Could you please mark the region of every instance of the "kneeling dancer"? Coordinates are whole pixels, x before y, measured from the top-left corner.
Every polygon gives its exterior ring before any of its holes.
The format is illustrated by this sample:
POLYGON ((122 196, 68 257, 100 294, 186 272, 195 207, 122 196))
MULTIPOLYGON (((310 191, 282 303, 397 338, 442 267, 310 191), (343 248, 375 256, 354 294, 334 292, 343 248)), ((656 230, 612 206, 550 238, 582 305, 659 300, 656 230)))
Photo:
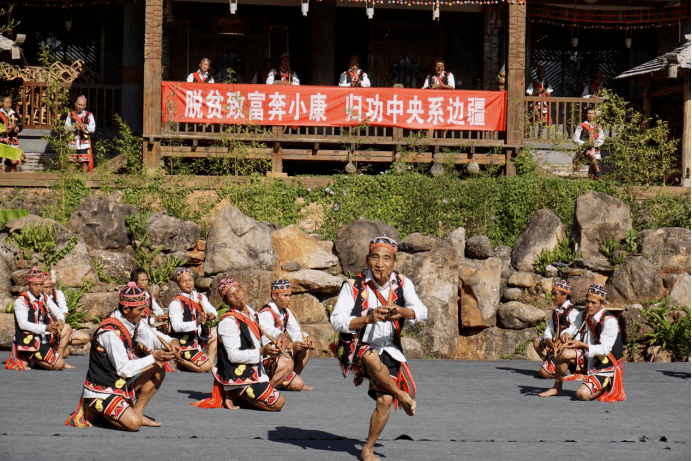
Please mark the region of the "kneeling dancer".
POLYGON ((15 334, 12 345, 11 357, 5 363, 5 369, 26 370, 30 362, 42 368, 49 370, 61 370, 65 368, 75 368, 67 365, 63 359, 72 333, 71 327, 60 320, 60 313, 56 305, 49 304, 44 294, 44 287, 45 273, 36 267, 32 267, 26 276, 28 290, 19 294, 14 303, 15 334))
POLYGON ((543 360, 543 364, 539 372, 539 376, 546 379, 553 379, 555 375, 555 350, 567 341, 571 340, 575 335, 582 322, 582 316, 580 311, 573 306, 569 298, 573 288, 564 280, 556 280, 553 284, 551 295, 551 299, 556 307, 551 316, 542 337, 533 339, 533 347, 543 360))
MULTIPOLYGON (((288 357, 281 355, 268 356, 263 363, 269 375, 272 386, 292 391, 312 390, 312 386, 306 386, 300 374, 310 358, 310 351, 314 346, 314 339, 308 337, 302 330, 295 315, 289 308, 291 296, 291 288, 289 280, 279 279, 271 284, 271 300, 259 312, 260 325, 266 330, 273 326, 291 338, 291 342, 288 347, 288 357)), ((263 344, 267 344, 269 340, 266 336, 263 340, 263 344)))
POLYGON ((280 411, 286 400, 271 384, 263 366, 263 355, 268 356, 276 355, 287 346, 288 340, 282 332, 273 326, 268 326, 266 334, 260 325, 257 313, 245 304, 245 291, 234 278, 221 280, 218 289, 222 298, 231 309, 222 316, 217 328, 219 339, 217 358, 217 365, 213 368, 214 386, 211 397, 190 405, 205 408, 219 408, 223 406, 233 411, 239 408, 238 404, 244 403, 259 410, 270 411, 280 411), (272 343, 262 346, 262 335, 270 335, 276 338, 276 346, 272 343))
POLYGON ((336 353, 345 378, 352 371, 354 375, 354 385, 359 386, 365 378, 370 380, 368 395, 376 401, 376 408, 371 418, 368 437, 361 453, 361 459, 367 461, 380 460, 374 454, 374 446, 387 422, 391 406, 401 406, 409 416, 413 416, 415 411, 415 385, 401 345, 400 335, 406 319, 411 323, 427 319, 427 309, 417 297, 412 281, 396 272, 398 243, 388 236, 377 236, 371 240, 366 261, 369 269, 344 283, 330 319, 335 331, 340 333, 336 353))
POLYGON ((607 290, 601 285, 593 285, 587 290, 585 320, 583 324, 583 341, 575 340, 569 340, 564 345, 565 349, 558 355, 554 387, 540 394, 541 397, 561 395, 563 382, 570 379, 564 377, 570 367, 577 370, 586 370, 586 376, 583 376, 583 382, 576 392, 576 397, 581 400, 591 400, 596 399, 609 402, 624 401, 626 396, 622 386, 622 338, 617 319, 613 316, 606 313, 605 309, 607 290), (589 358, 585 368, 581 368, 585 357, 589 358))
POLYGON ((194 290, 194 278, 191 270, 187 268, 181 268, 173 276, 181 291, 169 304, 169 316, 171 331, 171 336, 177 338, 181 344, 183 361, 178 363, 191 371, 205 373, 211 370, 213 366, 211 359, 216 355, 216 327, 208 328, 204 324, 217 318, 217 311, 204 295, 194 290), (203 353, 205 348, 208 354, 203 353))
POLYGON ((141 321, 142 315, 147 306, 147 298, 144 290, 131 281, 119 294, 120 299, 118 308, 100 324, 93 336, 89 360, 89 365, 79 406, 64 424, 79 427, 89 426, 100 418, 120 430, 137 431, 142 426, 153 426, 158 428, 161 424, 150 419, 143 414, 144 409, 160 387, 165 377, 164 361, 173 359, 180 348, 178 341, 171 338, 166 339, 141 321), (171 351, 161 349, 171 347, 171 351), (145 355, 138 359, 138 355, 145 355), (153 349, 158 349, 148 354, 153 349))

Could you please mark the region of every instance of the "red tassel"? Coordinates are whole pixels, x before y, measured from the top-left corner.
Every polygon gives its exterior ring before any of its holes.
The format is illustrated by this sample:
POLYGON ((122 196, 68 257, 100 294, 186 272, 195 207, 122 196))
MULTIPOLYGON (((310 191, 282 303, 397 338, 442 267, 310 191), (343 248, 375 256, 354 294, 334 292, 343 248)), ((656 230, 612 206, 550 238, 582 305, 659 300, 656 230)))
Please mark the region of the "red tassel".
POLYGON ((77 408, 65 422, 65 425, 70 426, 81 428, 88 427, 89 424, 85 416, 86 410, 84 398, 80 398, 80 401, 77 408))
POLYGON ((164 362, 164 368, 166 372, 173 373, 181 371, 179 370, 178 370, 174 364, 174 362, 175 361, 172 360, 164 362))
POLYGON ((623 388, 622 381, 623 368, 621 359, 616 361, 612 355, 610 357, 615 365, 615 370, 610 391, 603 394, 597 398, 599 401, 613 403, 611 402, 626 401, 626 395, 623 388))
MULTIPOLYGON (((401 390, 407 393, 411 398, 415 400, 416 394, 416 387, 415 382, 412 376, 408 363, 403 362, 400 367, 397 379, 397 387, 401 390)), ((394 411, 402 407, 398 399, 394 399, 393 401, 394 411)))
POLYGON ((17 355, 17 351, 16 346, 13 342, 12 346, 10 358, 5 362, 5 368, 9 370, 18 370, 25 371, 26 369, 23 359, 22 361, 17 355))
POLYGON ((225 390, 221 384, 214 378, 214 384, 211 397, 197 402, 191 403, 190 406, 191 406, 209 409, 214 408, 222 408, 224 403, 225 390))

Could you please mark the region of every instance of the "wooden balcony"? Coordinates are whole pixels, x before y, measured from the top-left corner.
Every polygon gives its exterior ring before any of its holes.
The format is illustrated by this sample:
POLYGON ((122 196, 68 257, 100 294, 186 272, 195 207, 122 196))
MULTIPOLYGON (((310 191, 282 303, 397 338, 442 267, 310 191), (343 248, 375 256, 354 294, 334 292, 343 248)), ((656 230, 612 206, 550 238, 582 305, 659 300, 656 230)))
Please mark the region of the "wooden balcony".
POLYGON ((587 108, 597 108, 604 98, 579 98, 545 97, 525 96, 524 101, 524 112, 526 119, 524 135, 524 142, 558 142, 571 140, 576 128, 585 118, 585 112, 587 108))

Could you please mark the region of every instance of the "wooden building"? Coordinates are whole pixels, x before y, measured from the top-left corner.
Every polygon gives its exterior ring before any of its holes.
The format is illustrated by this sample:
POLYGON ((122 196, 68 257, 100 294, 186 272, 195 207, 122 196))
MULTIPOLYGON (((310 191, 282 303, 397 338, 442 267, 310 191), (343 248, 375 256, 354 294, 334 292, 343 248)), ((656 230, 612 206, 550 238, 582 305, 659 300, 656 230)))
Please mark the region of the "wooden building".
MULTIPOLYGON (((25 0, 13 12, 30 28, 37 10, 41 27, 28 34, 26 46, 31 55, 31 37, 67 27, 68 19, 76 30, 87 27, 89 35, 54 33, 59 42, 93 43, 91 59, 102 78, 98 85, 117 85, 117 100, 126 121, 144 136, 144 163, 150 166, 167 157, 202 158, 228 154, 226 149, 216 146, 223 124, 162 123, 162 81, 184 81, 203 56, 212 60, 212 72, 217 82, 232 78, 238 83, 249 83, 265 58, 276 60, 281 53, 288 52, 303 85, 335 86, 351 55, 358 55, 376 87, 420 88, 436 59, 442 58, 458 80, 457 89, 506 92, 506 124, 502 130, 419 130, 404 126, 359 128, 295 126, 271 127, 258 138, 238 130, 234 138, 259 141, 258 155, 272 156, 272 171, 333 171, 352 161, 387 165, 395 160, 413 134, 422 148, 415 160, 433 163, 442 152, 452 152, 455 163, 504 163, 525 144, 558 134, 570 135, 579 121, 582 105, 599 101, 581 99, 581 90, 597 69, 606 75, 606 84, 634 101, 641 100, 641 90, 634 84, 619 83, 614 76, 661 53, 657 49, 678 46, 684 29, 689 29, 689 12, 667 0, 640 0, 634 8, 628 0, 463 0, 383 0, 375 3, 361 0, 116 0, 100 2, 25 0), (539 99, 549 107, 552 129, 546 130, 527 125, 527 111, 539 100, 524 93, 537 64, 544 64, 556 90, 552 97, 539 99)), ((90 100, 107 101, 99 95, 90 100)))

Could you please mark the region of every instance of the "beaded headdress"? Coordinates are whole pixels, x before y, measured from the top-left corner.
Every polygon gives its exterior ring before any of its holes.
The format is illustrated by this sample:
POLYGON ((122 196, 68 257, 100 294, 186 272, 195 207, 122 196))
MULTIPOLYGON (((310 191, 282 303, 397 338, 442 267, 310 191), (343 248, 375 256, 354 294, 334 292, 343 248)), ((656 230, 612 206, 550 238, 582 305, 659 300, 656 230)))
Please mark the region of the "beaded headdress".
POLYGON ((588 290, 588 294, 592 294, 593 295, 599 299, 605 301, 607 296, 607 291, 605 287, 602 285, 599 284, 595 285, 591 285, 588 290))
POLYGON ((239 286, 239 283, 233 278, 225 278, 227 279, 222 279, 219 284, 218 291, 222 298, 224 298, 226 293, 228 292, 228 290, 234 286, 239 286))
POLYGON ((562 279, 554 281, 553 286, 555 288, 565 293, 570 294, 572 291, 572 287, 568 284, 566 280, 562 279))
POLYGON ((137 286, 135 282, 129 282, 119 293, 120 306, 135 307, 147 304, 146 290, 137 286))
POLYGON ((278 293, 291 293, 291 286, 289 281, 285 279, 279 279, 271 284, 271 294, 278 293))
POLYGON ((371 240, 369 246, 369 250, 378 247, 385 247, 390 249, 396 254, 398 251, 398 245, 397 241, 385 235, 378 235, 371 240))

